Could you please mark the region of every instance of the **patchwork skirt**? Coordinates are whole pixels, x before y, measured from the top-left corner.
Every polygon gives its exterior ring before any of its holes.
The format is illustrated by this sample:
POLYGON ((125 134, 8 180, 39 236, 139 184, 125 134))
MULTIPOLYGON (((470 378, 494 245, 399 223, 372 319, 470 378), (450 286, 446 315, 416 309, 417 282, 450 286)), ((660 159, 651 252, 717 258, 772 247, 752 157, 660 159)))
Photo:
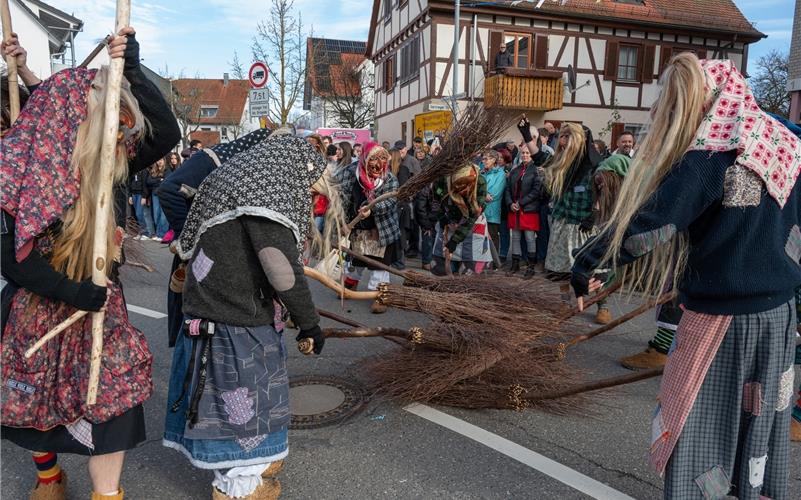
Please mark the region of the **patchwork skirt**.
POLYGON ((205 377, 201 377, 203 348, 194 349, 193 342, 202 343, 183 334, 178 336, 173 356, 163 444, 184 454, 195 467, 206 469, 223 469, 268 463, 285 458, 288 450, 288 425, 290 420, 288 376, 286 366, 287 353, 280 334, 270 325, 254 327, 236 326, 216 323, 207 362, 205 377), (196 421, 188 420, 188 410, 199 383, 205 378, 197 409, 196 421), (185 380, 194 356, 189 381, 185 380))
MULTIPOLYGON (((788 489, 789 469, 789 431, 793 394, 793 366, 795 346, 795 305, 792 301, 771 310, 759 313, 734 316, 705 377, 666 467, 664 497, 670 499, 694 499, 723 498, 728 494, 743 500, 756 500, 765 497, 775 500, 794 498, 788 489)), ((682 325, 677 333, 676 344, 682 344, 682 325)))
POLYGON ((550 228, 550 234, 547 253, 545 263, 546 270, 553 273, 570 273, 575 260, 572 254, 573 250, 581 248, 591 235, 581 232, 578 224, 570 224, 564 219, 558 219, 550 216, 549 220, 550 228))

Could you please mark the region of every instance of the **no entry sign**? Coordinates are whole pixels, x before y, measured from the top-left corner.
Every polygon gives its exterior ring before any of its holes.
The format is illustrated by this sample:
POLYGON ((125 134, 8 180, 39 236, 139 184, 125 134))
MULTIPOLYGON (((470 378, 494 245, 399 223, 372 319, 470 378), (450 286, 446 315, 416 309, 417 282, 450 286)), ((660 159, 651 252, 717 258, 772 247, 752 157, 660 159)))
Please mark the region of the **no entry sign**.
POLYGON ((249 70, 248 77, 252 88, 260 89, 267 85, 268 78, 268 70, 267 66, 264 62, 258 61, 253 63, 249 70))

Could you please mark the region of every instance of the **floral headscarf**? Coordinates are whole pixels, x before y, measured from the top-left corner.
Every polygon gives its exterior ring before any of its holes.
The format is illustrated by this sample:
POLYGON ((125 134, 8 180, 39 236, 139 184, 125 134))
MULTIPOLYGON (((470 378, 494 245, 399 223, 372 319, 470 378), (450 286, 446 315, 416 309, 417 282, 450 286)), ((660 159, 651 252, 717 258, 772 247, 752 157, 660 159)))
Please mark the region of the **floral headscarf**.
POLYGON ((377 143, 372 141, 364 144, 359 160, 357 168, 357 178, 368 200, 371 201, 375 198, 374 194, 375 190, 382 185, 389 167, 388 159, 389 155, 387 151, 377 143), (372 159, 378 159, 381 163, 382 171, 380 176, 376 179, 372 179, 367 172, 367 164, 372 159))
POLYGON ((15 218, 15 249, 17 262, 24 260, 33 248, 34 240, 56 221, 75 203, 80 193, 80 172, 71 170, 71 162, 79 125, 86 119, 88 95, 97 71, 83 68, 62 70, 43 82, 31 96, 14 125, 2 139, 2 159, 0 171, 3 180, 0 207, 15 218))
POLYGON ((801 170, 801 142, 783 125, 760 109, 745 79, 730 60, 702 60, 701 64, 706 80, 706 90, 709 96, 705 105, 705 115, 689 150, 724 151, 736 150, 738 154, 736 163, 756 173, 764 182, 770 195, 783 208, 801 170))
POLYGON ((448 193, 450 198, 460 210, 463 216, 467 217, 471 214, 478 214, 481 210, 477 200, 478 174, 476 167, 469 163, 447 178, 448 193), (462 194, 466 189, 470 194, 466 197, 462 194))

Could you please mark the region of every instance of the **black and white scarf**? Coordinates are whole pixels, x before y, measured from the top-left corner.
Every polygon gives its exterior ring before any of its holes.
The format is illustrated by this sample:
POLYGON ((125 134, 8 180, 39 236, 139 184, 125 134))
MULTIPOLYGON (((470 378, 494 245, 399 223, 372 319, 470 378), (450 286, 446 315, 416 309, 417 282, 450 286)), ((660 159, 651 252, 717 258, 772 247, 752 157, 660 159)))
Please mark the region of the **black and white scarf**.
POLYGON ((325 159, 303 139, 277 132, 264 141, 237 155, 212 172, 199 187, 177 245, 178 255, 185 260, 191 259, 200 238, 207 229, 244 215, 264 217, 281 224, 292 230, 296 238, 299 251, 301 255, 309 229, 312 206, 311 186, 323 175, 326 165, 325 159))

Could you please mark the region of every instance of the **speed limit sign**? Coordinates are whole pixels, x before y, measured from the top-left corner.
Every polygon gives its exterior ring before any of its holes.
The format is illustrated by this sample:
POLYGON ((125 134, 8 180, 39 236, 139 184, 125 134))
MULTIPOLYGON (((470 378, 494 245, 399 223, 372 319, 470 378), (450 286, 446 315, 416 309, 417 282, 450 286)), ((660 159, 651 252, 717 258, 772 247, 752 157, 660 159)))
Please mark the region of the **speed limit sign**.
POLYGON ((264 62, 258 61, 253 63, 249 70, 248 77, 252 88, 258 89, 266 86, 269 72, 267 66, 264 62))

